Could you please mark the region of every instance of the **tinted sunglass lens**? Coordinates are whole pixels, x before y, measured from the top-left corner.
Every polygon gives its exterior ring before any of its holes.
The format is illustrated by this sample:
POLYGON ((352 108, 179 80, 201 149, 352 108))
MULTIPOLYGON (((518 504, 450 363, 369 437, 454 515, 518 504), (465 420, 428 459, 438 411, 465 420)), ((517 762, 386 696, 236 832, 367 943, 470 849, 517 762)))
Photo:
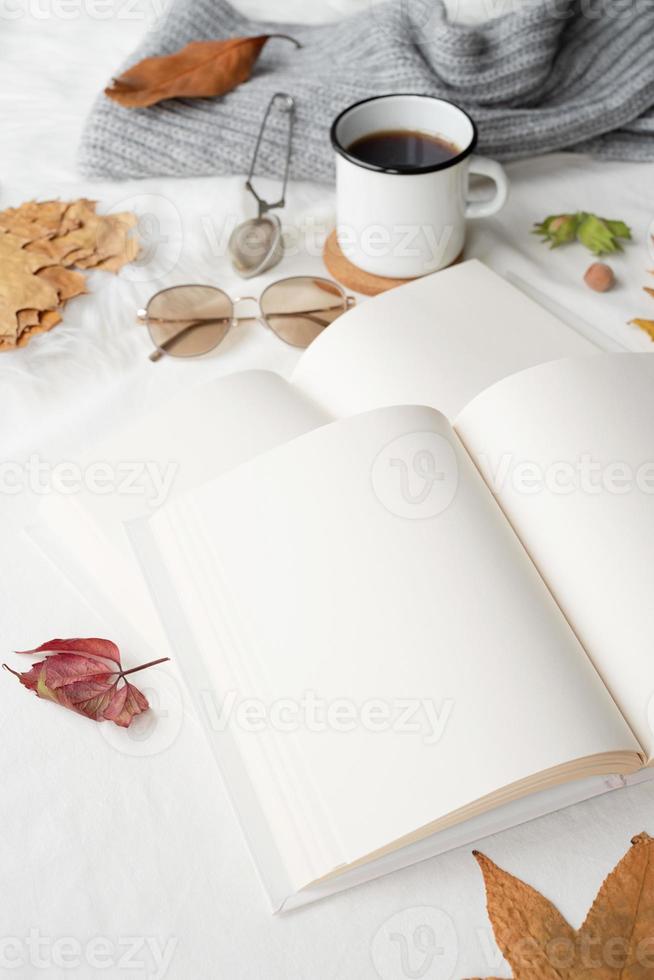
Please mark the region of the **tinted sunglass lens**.
POLYGON ((146 310, 146 320, 151 337, 157 348, 172 356, 188 357, 206 354, 220 344, 229 330, 233 314, 232 300, 221 290, 207 286, 180 286, 160 291, 150 301, 146 310))
POLYGON ((295 347, 305 348, 328 326, 348 308, 347 299, 342 289, 335 283, 325 279, 310 277, 293 277, 275 283, 267 288, 261 298, 260 302, 262 314, 269 326, 282 340, 295 347))

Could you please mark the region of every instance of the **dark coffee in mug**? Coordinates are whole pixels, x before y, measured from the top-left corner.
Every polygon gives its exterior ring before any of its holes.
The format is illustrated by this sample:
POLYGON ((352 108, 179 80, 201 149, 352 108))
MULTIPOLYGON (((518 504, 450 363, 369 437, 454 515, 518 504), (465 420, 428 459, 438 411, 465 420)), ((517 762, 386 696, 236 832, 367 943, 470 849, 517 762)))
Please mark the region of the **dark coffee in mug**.
POLYGON ((467 219, 495 214, 504 205, 509 185, 500 164, 472 155, 477 141, 476 125, 466 112, 447 100, 416 94, 394 94, 367 98, 343 110, 333 123, 330 134, 336 157, 337 195, 337 243, 348 261, 374 276, 404 280, 430 274, 451 265, 463 250, 467 219), (496 196, 490 201, 468 200, 468 173, 477 173, 491 178, 496 185, 496 196))
POLYGON ((394 129, 370 133, 354 141, 348 148, 348 152, 366 164, 386 170, 405 171, 409 172, 418 169, 435 167, 448 162, 461 152, 456 145, 442 137, 415 130, 394 129))

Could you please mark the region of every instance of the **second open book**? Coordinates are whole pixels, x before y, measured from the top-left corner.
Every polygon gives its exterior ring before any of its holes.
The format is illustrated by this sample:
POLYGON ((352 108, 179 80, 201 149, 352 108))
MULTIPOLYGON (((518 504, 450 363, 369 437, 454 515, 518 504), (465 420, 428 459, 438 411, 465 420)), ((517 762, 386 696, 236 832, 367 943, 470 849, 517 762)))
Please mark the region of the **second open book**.
POLYGON ((321 336, 303 356, 292 383, 264 371, 231 376, 198 389, 93 454, 93 458, 169 460, 178 466, 170 499, 149 517, 142 499, 117 495, 49 501, 38 536, 50 554, 88 589, 96 574, 98 603, 161 647, 168 642, 211 731, 219 762, 274 908, 287 908, 607 788, 649 765, 654 755, 654 561, 654 360, 642 354, 602 354, 474 261, 403 288, 351 311, 321 336))

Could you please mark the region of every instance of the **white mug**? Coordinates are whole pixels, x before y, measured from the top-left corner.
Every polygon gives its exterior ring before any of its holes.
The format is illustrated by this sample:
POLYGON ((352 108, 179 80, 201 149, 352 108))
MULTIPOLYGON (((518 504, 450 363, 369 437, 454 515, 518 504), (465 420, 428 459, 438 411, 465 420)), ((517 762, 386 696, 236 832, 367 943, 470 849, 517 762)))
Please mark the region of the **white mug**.
POLYGON ((460 257, 464 247, 466 219, 493 215, 503 207, 508 193, 508 180, 501 166, 488 158, 472 156, 477 140, 476 125, 464 110, 445 100, 427 95, 399 94, 374 97, 357 103, 344 110, 333 123, 331 137, 337 160, 337 240, 343 254, 360 269, 380 276, 396 278, 414 278, 448 267, 460 257), (454 145, 459 152, 452 158, 431 166, 400 170, 382 167, 359 159, 348 149, 362 137, 379 132, 401 130, 416 131, 441 138, 454 145), (496 183, 496 193, 490 201, 467 201, 469 172, 490 177, 496 183))

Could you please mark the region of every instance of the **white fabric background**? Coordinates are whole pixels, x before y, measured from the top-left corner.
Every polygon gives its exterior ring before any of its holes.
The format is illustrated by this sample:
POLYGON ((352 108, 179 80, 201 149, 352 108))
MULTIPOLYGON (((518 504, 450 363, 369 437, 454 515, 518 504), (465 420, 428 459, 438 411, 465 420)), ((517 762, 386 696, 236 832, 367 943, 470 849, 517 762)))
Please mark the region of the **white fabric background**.
MULTIPOLYGON (((164 975, 151 951, 169 949, 168 978, 234 980, 356 980, 510 975, 497 956, 486 917, 480 875, 467 847, 283 918, 271 917, 199 726, 188 706, 176 666, 170 665, 140 679, 158 711, 150 722, 128 734, 39 703, 7 675, 0 675, 0 976, 139 978, 164 975), (414 944, 420 923, 434 926, 441 951, 430 963, 414 944)), ((133 312, 159 285, 192 280, 215 282, 237 291, 220 239, 222 227, 241 216, 246 206, 241 179, 155 180, 114 185, 80 182, 73 162, 81 123, 94 96, 158 12, 156 6, 138 7, 129 0, 2 0, 0 207, 31 198, 95 196, 103 209, 130 207, 144 215, 142 231, 152 244, 145 262, 117 278, 99 273, 89 276, 91 294, 68 307, 65 324, 20 352, 0 355, 1 459, 23 461, 33 452, 55 463, 144 408, 168 397, 171 391, 244 367, 269 367, 288 374, 297 356, 255 323, 235 332, 218 355, 191 364, 149 364, 147 338, 133 323, 133 312)), ((650 345, 624 322, 652 310, 642 289, 652 263, 645 236, 654 211, 652 165, 599 165, 581 157, 560 155, 509 166, 514 191, 505 213, 471 229, 469 251, 501 272, 514 271, 637 350, 650 345), (588 260, 580 247, 550 253, 528 232, 533 221, 547 213, 584 208, 628 220, 638 239, 614 264, 621 285, 609 296, 595 296, 580 281, 588 260)), ((605 874, 640 830, 653 831, 654 786, 640 786, 579 806, 481 842, 491 857, 543 890, 577 926, 605 874)), ((32 517, 39 495, 28 493, 0 498, 3 587, 0 598, 2 658, 17 666, 11 649, 29 647, 55 635, 112 635, 111 623, 103 623, 31 545, 21 529, 32 517)), ((334 217, 331 189, 294 185, 284 219, 288 229, 304 228, 305 237, 278 274, 319 271, 321 259, 312 250, 311 222, 327 227, 334 217)), ((368 5, 369 0, 269 3, 264 0, 240 0, 247 12, 317 19, 368 5)), ((465 19, 506 8, 485 0, 456 10, 465 19)), ((508 719, 488 718, 488 728, 508 719)))

